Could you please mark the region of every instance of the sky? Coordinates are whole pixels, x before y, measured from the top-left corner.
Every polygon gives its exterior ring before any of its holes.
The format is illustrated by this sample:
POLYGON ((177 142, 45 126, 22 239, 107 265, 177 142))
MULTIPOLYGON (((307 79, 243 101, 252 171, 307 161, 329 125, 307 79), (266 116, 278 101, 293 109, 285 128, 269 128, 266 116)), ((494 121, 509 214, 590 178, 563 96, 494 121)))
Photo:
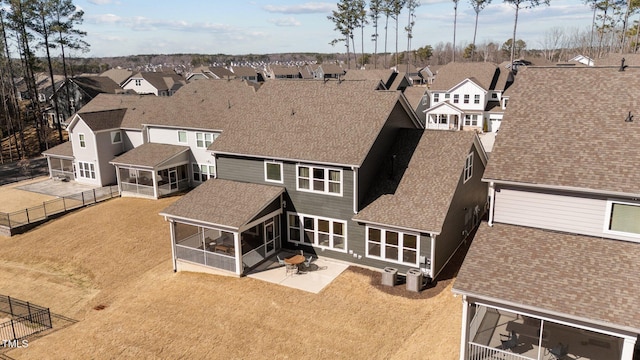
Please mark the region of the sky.
MULTIPOLYGON (((84 21, 80 28, 88 33, 85 39, 91 46, 90 52, 70 55, 89 57, 124 56, 140 54, 164 54, 185 53, 238 55, 298 52, 345 53, 344 43, 333 46, 328 44, 339 35, 334 29, 334 24, 326 18, 336 7, 336 1, 272 0, 257 1, 233 0, 74 0, 74 4, 84 11, 84 21)), ((549 5, 519 11, 517 38, 525 41, 528 48, 541 48, 545 35, 552 29, 589 31, 593 13, 582 0, 551 0, 549 5)), ((453 42, 453 0, 422 0, 416 11, 412 48, 416 49, 422 46, 453 42)), ((480 12, 476 45, 491 41, 501 44, 512 36, 515 12, 513 6, 497 0, 480 12)), ((460 0, 458 4, 456 46, 470 44, 473 38, 475 14, 468 0, 460 0)), ((407 12, 400 14, 398 47, 400 51, 407 48, 406 27, 408 20, 407 12)), ((365 29, 364 51, 374 53, 374 42, 370 39, 375 29, 369 24, 365 29)), ((391 20, 388 27, 388 52, 395 52, 395 23, 391 20)), ((384 48, 384 16, 379 31, 378 53, 384 48)), ((355 38, 357 51, 361 49, 359 30, 355 38)))

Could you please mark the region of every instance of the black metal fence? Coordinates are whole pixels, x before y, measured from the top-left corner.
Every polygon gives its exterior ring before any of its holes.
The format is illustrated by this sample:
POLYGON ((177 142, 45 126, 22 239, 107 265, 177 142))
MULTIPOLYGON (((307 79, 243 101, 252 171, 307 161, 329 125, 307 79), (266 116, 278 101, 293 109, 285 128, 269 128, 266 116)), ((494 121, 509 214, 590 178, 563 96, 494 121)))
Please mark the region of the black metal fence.
POLYGON ((32 335, 52 328, 51 314, 49 309, 7 296, 0 295, 0 318, 7 317, 8 321, 0 322, 0 341, 7 341, 20 340, 32 335))
POLYGON ((52 216, 56 215, 89 205, 120 196, 120 194, 117 186, 114 185, 86 191, 76 194, 47 201, 41 205, 10 213, 6 213, 0 212, 0 226, 6 227, 10 230, 34 223, 42 222, 52 216))

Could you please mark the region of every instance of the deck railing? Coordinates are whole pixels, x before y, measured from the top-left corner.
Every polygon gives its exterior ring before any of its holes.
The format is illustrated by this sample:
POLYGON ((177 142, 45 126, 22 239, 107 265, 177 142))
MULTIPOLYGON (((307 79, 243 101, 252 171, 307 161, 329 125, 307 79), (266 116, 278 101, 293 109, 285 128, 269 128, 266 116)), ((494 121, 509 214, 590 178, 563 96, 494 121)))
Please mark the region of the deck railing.
POLYGON ((40 222, 53 216, 73 210, 82 207, 120 196, 117 186, 108 186, 86 191, 72 195, 62 197, 44 202, 41 205, 9 213, 0 212, 0 226, 6 227, 10 230, 31 224, 40 222))
POLYGON ((468 349, 467 360, 491 360, 495 359, 508 360, 537 360, 528 357, 517 354, 512 352, 486 346, 469 342, 468 345, 468 349))
POLYGON ((234 256, 211 252, 198 248, 176 244, 176 257, 179 259, 188 261, 219 269, 235 272, 236 268, 236 260, 234 256))

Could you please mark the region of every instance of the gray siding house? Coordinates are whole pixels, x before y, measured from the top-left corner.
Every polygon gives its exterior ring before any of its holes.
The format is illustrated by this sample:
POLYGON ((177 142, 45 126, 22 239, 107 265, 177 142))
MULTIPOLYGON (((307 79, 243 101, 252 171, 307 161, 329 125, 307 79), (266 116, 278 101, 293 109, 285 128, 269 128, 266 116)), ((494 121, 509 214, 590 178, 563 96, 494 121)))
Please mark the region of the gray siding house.
POLYGON ((524 360, 536 360, 552 358, 609 359, 631 360, 639 356, 637 338, 640 333, 640 315, 636 303, 640 296, 640 196, 637 143, 640 139, 640 125, 634 117, 640 112, 639 104, 632 95, 640 92, 639 69, 630 67, 621 72, 617 67, 601 68, 530 68, 519 71, 502 128, 483 179, 489 184, 490 199, 489 222, 480 227, 461 268, 452 291, 463 296, 462 338, 460 359, 502 358, 524 360))

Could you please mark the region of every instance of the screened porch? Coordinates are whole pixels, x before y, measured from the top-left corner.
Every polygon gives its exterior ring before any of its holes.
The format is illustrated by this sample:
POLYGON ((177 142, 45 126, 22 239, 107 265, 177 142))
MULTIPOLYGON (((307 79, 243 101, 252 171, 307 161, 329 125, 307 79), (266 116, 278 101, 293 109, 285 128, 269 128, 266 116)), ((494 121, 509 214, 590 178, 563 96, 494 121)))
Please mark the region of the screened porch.
POLYGON ((172 193, 188 189, 189 185, 188 169, 186 164, 181 165, 155 171, 151 170, 139 169, 132 167, 117 167, 118 171, 119 184, 121 192, 124 195, 157 198, 168 195, 172 193))
POLYGON ((624 339, 622 338, 539 318, 495 308, 475 304, 470 306, 469 340, 467 344, 467 359, 472 360, 498 359, 517 360, 579 359, 584 360, 608 360, 621 359, 622 350, 624 339))
POLYGON ((245 229, 241 232, 237 232, 214 228, 194 225, 177 221, 173 223, 175 258, 180 261, 185 261, 220 270, 241 274, 254 268, 276 252, 281 247, 280 230, 280 215, 275 215, 245 229))

